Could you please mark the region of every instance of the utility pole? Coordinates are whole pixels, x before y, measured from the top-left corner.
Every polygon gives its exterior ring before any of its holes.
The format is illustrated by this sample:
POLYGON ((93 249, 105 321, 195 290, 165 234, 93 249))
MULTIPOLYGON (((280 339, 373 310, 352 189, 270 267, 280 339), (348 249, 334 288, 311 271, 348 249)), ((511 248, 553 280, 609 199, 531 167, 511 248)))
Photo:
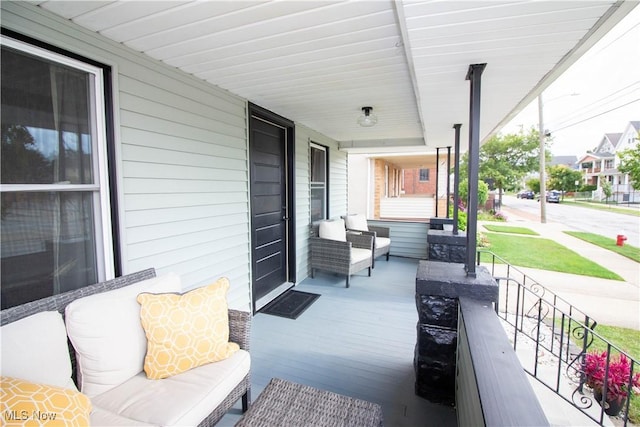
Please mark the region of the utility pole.
POLYGON ((543 102, 542 93, 540 93, 538 97, 539 123, 539 130, 540 152, 539 157, 540 179, 540 223, 546 223, 546 201, 545 164, 546 147, 545 142, 546 135, 545 134, 543 116, 543 102))

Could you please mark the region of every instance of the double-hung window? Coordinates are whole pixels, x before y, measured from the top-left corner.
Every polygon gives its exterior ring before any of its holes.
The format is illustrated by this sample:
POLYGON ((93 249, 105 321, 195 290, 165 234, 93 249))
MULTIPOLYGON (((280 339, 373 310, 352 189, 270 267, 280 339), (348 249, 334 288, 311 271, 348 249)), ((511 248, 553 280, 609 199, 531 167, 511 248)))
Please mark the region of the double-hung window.
POLYGON ((419 169, 419 181, 424 182, 429 181, 429 169, 424 168, 420 168, 422 169, 419 169))
POLYGON ((328 218, 328 152, 327 147, 325 147, 311 142, 310 156, 311 160, 310 164, 311 180, 311 222, 328 218))
POLYGON ((103 68, 9 38, 3 37, 1 41, 1 175, 0 182, 1 204, 1 289, 2 309, 91 284, 114 275, 106 148, 106 130, 103 68))

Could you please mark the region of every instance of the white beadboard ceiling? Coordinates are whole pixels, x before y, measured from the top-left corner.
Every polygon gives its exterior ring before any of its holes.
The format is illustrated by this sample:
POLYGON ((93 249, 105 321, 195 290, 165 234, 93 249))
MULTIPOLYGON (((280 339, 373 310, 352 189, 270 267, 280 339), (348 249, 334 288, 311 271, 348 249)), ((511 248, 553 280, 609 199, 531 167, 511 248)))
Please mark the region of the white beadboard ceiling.
POLYGON ((466 145, 469 119, 469 82, 464 79, 470 64, 487 63, 482 79, 481 139, 489 137, 525 106, 636 5, 638 1, 591 0, 507 1, 316 0, 250 1, 53 1, 35 3, 82 26, 238 95, 339 141, 345 149, 374 150, 428 150, 453 144, 453 123, 462 123, 462 142, 466 145), (379 119, 375 127, 362 128, 356 122, 362 106, 372 106, 379 119))

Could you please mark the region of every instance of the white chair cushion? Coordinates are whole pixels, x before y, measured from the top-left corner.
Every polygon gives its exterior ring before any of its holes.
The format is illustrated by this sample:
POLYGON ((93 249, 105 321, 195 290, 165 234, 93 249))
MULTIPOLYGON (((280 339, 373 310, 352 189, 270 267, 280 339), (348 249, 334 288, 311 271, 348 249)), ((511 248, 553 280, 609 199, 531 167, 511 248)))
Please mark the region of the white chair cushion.
POLYGON ((181 292, 180 277, 172 273, 166 275, 142 281, 128 286, 75 300, 66 307, 65 316, 68 335, 76 351, 78 382, 81 391, 91 397, 102 393, 122 383, 143 370, 143 364, 147 346, 147 340, 140 319, 140 306, 136 300, 137 295, 143 292, 159 293, 181 292))
POLYGON ((134 420, 118 415, 99 407, 94 404, 93 409, 90 415, 90 425, 94 427, 128 427, 149 426, 153 426, 153 424, 145 423, 134 420))
POLYGON ((390 238, 380 237, 376 237, 375 242, 375 248, 383 248, 389 246, 391 242, 390 238))
POLYGON ((349 230, 369 231, 367 221, 365 216, 361 214, 353 214, 345 216, 345 220, 346 228, 351 229, 349 230))
POLYGON ((203 365, 180 374, 160 380, 151 380, 142 372, 120 385, 91 399, 94 405, 123 417, 130 418, 139 422, 165 426, 184 425, 196 426, 217 407, 247 374, 250 368, 250 356, 247 351, 239 350, 230 357, 224 360, 203 365))
POLYGON ((61 314, 56 311, 48 311, 35 314, 0 327, 1 347, 1 362, 0 373, 4 376, 19 378, 31 382, 77 390, 72 379, 72 370, 64 321, 61 314))
POLYGON ((321 238, 340 241, 346 241, 346 234, 345 223, 343 219, 335 219, 337 220, 324 221, 320 222, 319 229, 319 237, 321 238))
POLYGON ((369 259, 373 256, 370 250, 366 249, 358 248, 353 248, 352 246, 351 251, 351 264, 354 264, 364 260, 369 259))

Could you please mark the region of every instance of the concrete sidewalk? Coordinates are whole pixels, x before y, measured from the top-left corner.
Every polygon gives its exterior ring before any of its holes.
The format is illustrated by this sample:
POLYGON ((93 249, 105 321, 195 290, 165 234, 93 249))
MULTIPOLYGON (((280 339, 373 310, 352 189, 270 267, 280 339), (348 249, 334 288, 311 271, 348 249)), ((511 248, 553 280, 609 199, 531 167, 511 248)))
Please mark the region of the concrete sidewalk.
MULTIPOLYGON (((542 237, 553 240, 584 257, 591 260, 616 273, 624 278, 624 282, 522 267, 515 267, 530 277, 595 319, 600 324, 626 327, 640 330, 640 264, 632 260, 574 237, 567 235, 562 231, 572 231, 572 227, 552 222, 540 223, 538 218, 534 218, 526 213, 505 207, 501 210, 508 216, 507 225, 526 227, 535 231, 542 237)), ((478 231, 487 231, 482 225, 480 221, 478 231)))

